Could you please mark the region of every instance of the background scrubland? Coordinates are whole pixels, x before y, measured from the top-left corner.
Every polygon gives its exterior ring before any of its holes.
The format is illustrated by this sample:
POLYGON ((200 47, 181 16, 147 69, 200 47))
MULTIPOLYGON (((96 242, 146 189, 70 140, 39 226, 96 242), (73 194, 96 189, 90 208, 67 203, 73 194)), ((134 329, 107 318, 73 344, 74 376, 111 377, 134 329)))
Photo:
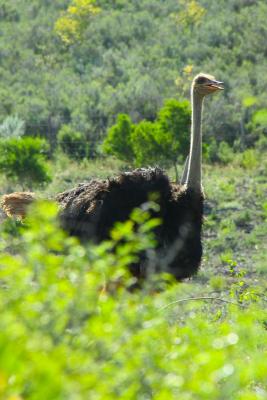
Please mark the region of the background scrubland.
POLYGON ((139 227, 135 232, 131 223, 115 227, 109 242, 96 246, 83 246, 60 230, 56 218, 56 205, 42 201, 33 207, 24 223, 9 220, 1 224, 0 253, 0 400, 154 399, 265 400, 267 396, 266 332, 267 226, 267 49, 266 2, 258 0, 138 1, 111 0, 101 1, 0 0, 0 194, 20 190, 35 190, 41 199, 53 198, 54 194, 74 186, 79 182, 98 177, 102 178, 138 165, 153 165, 154 144, 146 154, 138 138, 148 141, 152 132, 175 145, 158 149, 157 161, 175 179, 174 163, 180 175, 187 150, 188 119, 182 124, 181 109, 186 111, 191 79, 198 72, 208 72, 225 82, 225 91, 206 101, 203 120, 204 146, 203 184, 206 198, 203 232, 204 255, 201 268, 197 276, 182 283, 175 283, 167 276, 151 276, 142 289, 131 293, 127 288, 133 283, 126 267, 141 249, 153 252, 154 243, 148 211, 135 211, 132 217, 139 227), (174 115, 165 107, 168 100, 181 117, 173 121, 179 129, 175 134, 158 129, 165 117, 174 115), (130 151, 126 158, 104 146, 115 131, 122 134, 115 144, 130 151), (181 156, 170 162, 167 151, 173 156, 179 149, 181 156), (131 128, 135 142, 124 140, 131 128), (119 242, 115 253, 109 251, 119 242))

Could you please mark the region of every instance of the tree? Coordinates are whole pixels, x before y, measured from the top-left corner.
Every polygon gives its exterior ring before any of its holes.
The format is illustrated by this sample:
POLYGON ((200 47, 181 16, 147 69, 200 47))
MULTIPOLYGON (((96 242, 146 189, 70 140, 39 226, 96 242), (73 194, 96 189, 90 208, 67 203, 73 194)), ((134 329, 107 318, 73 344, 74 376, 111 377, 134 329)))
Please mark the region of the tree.
POLYGON ((93 16, 99 13, 101 9, 94 4, 96 0, 73 0, 67 9, 67 11, 55 22, 55 31, 60 37, 63 42, 68 45, 82 38, 82 35, 88 24, 88 20, 93 16))
POLYGON ((105 153, 116 156, 117 158, 127 162, 132 162, 134 157, 131 141, 131 136, 134 129, 134 125, 131 120, 129 116, 125 114, 119 114, 117 118, 116 124, 111 127, 108 131, 106 139, 104 140, 102 148, 105 153))
POLYGON ((159 128, 158 124, 155 122, 151 122, 144 120, 139 123, 132 132, 131 137, 131 142, 132 148, 134 155, 134 163, 138 166, 157 164, 162 160, 162 149, 160 145, 157 140, 159 136, 158 132, 159 128))
POLYGON ((159 112, 157 118, 154 122, 142 121, 136 126, 131 135, 131 140, 134 157, 135 165, 160 164, 168 167, 172 165, 175 167, 176 179, 178 182, 178 176, 177 163, 183 159, 189 152, 190 125, 191 117, 190 106, 189 102, 185 100, 181 101, 174 99, 168 99, 164 104, 162 108, 159 112))
POLYGON ((60 146, 63 152, 67 154, 70 158, 76 160, 80 160, 88 156, 89 152, 89 145, 84 134, 80 132, 75 131, 71 126, 67 125, 63 125, 59 131, 57 139, 60 146))
POLYGON ((181 8, 181 10, 177 13, 179 14, 174 15, 175 19, 178 24, 183 26, 192 28, 193 26, 198 25, 201 21, 206 12, 205 8, 204 8, 195 0, 180 0, 179 4, 181 8))
POLYGON ((159 111, 157 121, 159 128, 156 132, 156 140, 160 147, 162 157, 165 161, 167 165, 171 164, 175 167, 176 179, 178 180, 177 162, 182 159, 189 153, 190 129, 191 118, 190 103, 186 100, 179 101, 175 99, 166 100, 161 110, 159 111))
POLYGON ((173 99, 169 99, 164 104, 162 108, 159 112, 156 120, 152 122, 144 120, 135 126, 127 114, 119 114, 116 124, 109 129, 107 136, 103 144, 103 149, 107 154, 111 154, 122 160, 133 163, 137 166, 145 165, 158 164, 169 167, 173 164, 176 174, 176 179, 178 180, 177 162, 183 160, 189 152, 190 125, 191 117, 190 104, 187 100, 180 101, 173 99))

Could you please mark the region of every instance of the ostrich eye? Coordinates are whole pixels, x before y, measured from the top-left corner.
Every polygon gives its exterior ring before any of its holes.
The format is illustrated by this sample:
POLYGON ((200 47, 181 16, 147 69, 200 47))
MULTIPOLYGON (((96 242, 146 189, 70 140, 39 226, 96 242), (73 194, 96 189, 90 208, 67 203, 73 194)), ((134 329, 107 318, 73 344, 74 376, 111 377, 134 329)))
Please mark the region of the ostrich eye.
POLYGON ((202 77, 198 77, 200 78, 197 78, 196 83, 199 84, 204 84, 206 82, 206 78, 202 77))

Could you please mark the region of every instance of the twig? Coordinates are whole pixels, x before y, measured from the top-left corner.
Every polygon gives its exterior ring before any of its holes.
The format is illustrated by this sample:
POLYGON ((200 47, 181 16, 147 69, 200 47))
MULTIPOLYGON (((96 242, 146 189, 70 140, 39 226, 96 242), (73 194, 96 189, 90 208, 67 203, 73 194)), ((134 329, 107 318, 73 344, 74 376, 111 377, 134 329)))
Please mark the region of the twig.
POLYGON ((172 302, 166 305, 159 308, 159 310, 162 310, 167 308, 175 304, 176 304, 188 301, 205 300, 211 300, 218 301, 230 304, 241 307, 244 307, 244 305, 227 300, 221 298, 208 296, 204 296, 200 297, 192 297, 180 299, 172 302))

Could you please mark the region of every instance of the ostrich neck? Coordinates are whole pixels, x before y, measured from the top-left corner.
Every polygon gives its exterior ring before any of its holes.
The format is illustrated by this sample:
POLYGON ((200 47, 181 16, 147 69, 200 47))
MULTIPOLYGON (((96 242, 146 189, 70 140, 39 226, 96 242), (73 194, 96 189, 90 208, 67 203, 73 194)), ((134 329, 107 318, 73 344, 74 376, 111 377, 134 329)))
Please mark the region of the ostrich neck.
POLYGON ((197 191, 202 191, 201 178, 202 149, 202 140, 201 123, 203 100, 204 97, 197 93, 192 89, 191 95, 192 111, 192 124, 191 133, 190 148, 188 170, 186 187, 197 191))

